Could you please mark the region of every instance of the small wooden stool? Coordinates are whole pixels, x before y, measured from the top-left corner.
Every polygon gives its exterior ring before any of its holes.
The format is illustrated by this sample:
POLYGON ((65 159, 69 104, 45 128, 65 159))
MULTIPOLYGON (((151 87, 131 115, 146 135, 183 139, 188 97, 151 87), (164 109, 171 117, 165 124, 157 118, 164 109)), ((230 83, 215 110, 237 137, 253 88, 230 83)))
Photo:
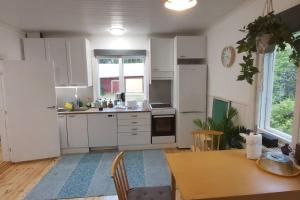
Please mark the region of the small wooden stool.
POLYGON ((194 144, 191 149, 195 152, 198 151, 207 151, 214 150, 219 150, 220 142, 220 136, 224 134, 222 131, 208 130, 195 130, 191 133, 193 134, 193 138, 194 144), (217 145, 216 149, 214 149, 214 140, 217 139, 217 145), (210 145, 207 144, 210 143, 210 145))

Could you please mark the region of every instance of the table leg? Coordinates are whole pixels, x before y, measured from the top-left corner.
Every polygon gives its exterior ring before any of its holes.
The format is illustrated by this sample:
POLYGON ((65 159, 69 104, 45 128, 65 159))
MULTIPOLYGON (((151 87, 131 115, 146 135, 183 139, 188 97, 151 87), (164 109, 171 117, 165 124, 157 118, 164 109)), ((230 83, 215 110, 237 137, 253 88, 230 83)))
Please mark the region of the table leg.
POLYGON ((171 199, 174 200, 176 199, 176 183, 175 178, 172 172, 171 175, 171 180, 172 178, 171 182, 172 180, 171 187, 171 192, 172 194, 171 199))

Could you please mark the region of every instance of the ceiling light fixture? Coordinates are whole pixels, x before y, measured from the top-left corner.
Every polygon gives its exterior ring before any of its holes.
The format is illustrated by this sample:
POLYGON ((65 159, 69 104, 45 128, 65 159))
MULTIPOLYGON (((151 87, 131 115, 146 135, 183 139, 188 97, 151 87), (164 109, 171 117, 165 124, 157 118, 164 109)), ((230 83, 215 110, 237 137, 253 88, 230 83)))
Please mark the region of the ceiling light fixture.
POLYGON ((181 11, 189 9, 193 7, 197 4, 197 0, 167 0, 164 5, 165 5, 166 8, 177 11, 181 11))
POLYGON ((125 29, 120 25, 113 25, 109 30, 109 32, 113 35, 119 36, 124 34, 125 33, 125 29))

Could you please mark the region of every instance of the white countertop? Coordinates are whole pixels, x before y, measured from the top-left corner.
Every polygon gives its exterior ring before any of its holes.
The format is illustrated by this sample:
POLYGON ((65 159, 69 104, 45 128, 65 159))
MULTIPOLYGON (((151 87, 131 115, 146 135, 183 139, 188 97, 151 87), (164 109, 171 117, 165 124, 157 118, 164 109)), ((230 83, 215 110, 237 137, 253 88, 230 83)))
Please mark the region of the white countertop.
POLYGON ((99 111, 99 109, 97 108, 91 108, 87 110, 83 111, 68 111, 58 112, 59 115, 66 114, 85 114, 102 113, 121 113, 138 112, 150 112, 150 109, 146 109, 139 107, 140 108, 132 109, 125 108, 120 109, 116 108, 104 108, 103 111, 99 111))

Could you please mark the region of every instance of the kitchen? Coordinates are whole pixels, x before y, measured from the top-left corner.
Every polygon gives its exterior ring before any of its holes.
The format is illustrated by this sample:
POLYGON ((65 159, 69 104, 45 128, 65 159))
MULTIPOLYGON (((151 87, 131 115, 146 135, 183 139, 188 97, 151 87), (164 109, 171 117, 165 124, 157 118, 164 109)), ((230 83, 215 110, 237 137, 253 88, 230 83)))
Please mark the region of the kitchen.
MULTIPOLYGON (((105 91, 101 91, 105 95, 95 98, 83 95, 83 99, 90 99, 86 104, 94 108, 89 108, 81 102, 79 90, 86 90, 91 93, 92 79, 92 59, 90 54, 94 53, 94 59, 100 58, 99 62, 107 56, 112 57, 122 55, 121 62, 124 61, 124 73, 134 66, 126 65, 126 58, 139 56, 146 58, 146 50, 106 50, 96 49, 92 52, 89 41, 83 38, 23 38, 25 61, 32 61, 34 65, 42 66, 43 59, 54 63, 55 85, 58 93, 57 105, 66 108, 58 108, 58 121, 60 140, 56 140, 55 146, 60 145, 61 153, 87 153, 92 148, 144 149, 151 148, 176 148, 176 140, 180 148, 188 148, 192 141, 192 137, 189 133, 195 128, 192 123, 192 119, 200 115, 202 119, 206 119, 206 93, 207 71, 205 63, 205 38, 201 36, 178 36, 174 38, 150 38, 151 66, 151 84, 149 88, 149 106, 147 100, 138 103, 143 105, 138 106, 136 100, 125 100, 132 98, 128 93, 116 93, 114 100, 110 94, 106 99, 105 91), (183 58, 186 62, 190 57, 195 64, 181 64, 178 58, 178 67, 174 68, 174 57, 183 58), (180 111, 175 118, 176 110, 180 111), (82 63, 82 65, 76 65, 72 63, 82 63), (67 95, 75 90, 75 94, 67 95), (71 102, 63 101, 70 98, 71 102), (116 100, 115 105, 109 105, 116 100), (178 49, 173 51, 175 45, 178 49), (194 81, 199 79, 199 84, 194 81), (91 99, 96 99, 95 103, 91 99)), ((58 156, 59 149, 53 150, 54 144, 47 150, 44 146, 39 155, 34 155, 25 149, 39 149, 43 143, 34 134, 40 135, 40 130, 31 128, 27 131, 31 133, 23 138, 17 137, 21 141, 28 137, 36 138, 36 145, 26 144, 18 150, 10 150, 10 157, 3 158, 15 162, 46 158, 45 155, 58 156)), ((7 98, 7 111, 10 112, 10 103, 13 103, 14 107, 19 104, 13 100, 24 98, 24 93, 15 90, 15 95, 20 94, 12 99, 7 98)), ((51 94, 44 88, 47 94, 37 93, 35 87, 31 93, 43 102, 47 102, 51 94)), ((55 141, 53 130, 55 129, 55 122, 45 130, 51 130, 48 136, 43 133, 44 143, 52 136, 52 140, 55 141)), ((53 101, 47 105, 40 105, 55 113, 55 94, 50 97, 53 101)), ((41 119, 44 114, 39 109, 37 114, 32 108, 28 107, 28 111, 22 110, 26 113, 31 112, 41 119)), ((107 66, 99 64, 99 70, 112 69, 114 66, 107 66)), ((122 78, 119 79, 117 91, 124 91, 120 85, 122 78)), ((28 82, 33 78, 30 76, 21 82, 28 82)), ((54 83, 50 82, 44 87, 51 87, 54 83)), ((29 89, 33 87, 25 88, 30 99, 29 89)), ((7 116, 13 124, 13 117, 7 116)), ((17 116, 21 116, 16 112, 17 121, 21 121, 17 116)), ((106 75, 106 79, 115 75, 106 75)), ((31 124, 25 120, 21 120, 26 124, 31 124)), ((4 91, 9 91, 9 84, 4 91)), ((36 106, 39 102, 31 102, 36 106)), ((37 73, 33 76, 43 76, 37 73)), ((143 64, 139 67, 146 69, 143 64)), ((9 74, 7 79, 12 80, 9 74)), ((148 79, 142 73, 144 79, 148 79)), ((112 85, 113 81, 112 81, 107 85, 112 85)), ((104 82, 100 80, 99 85, 104 82)), ((14 80, 12 87, 16 84, 14 80)), ((6 150, 2 151, 7 155, 6 150)), ((39 84, 35 82, 29 84, 39 84)), ((108 89, 112 91, 113 87, 108 89)), ((24 130, 24 126, 20 126, 24 130)))
MULTIPOLYGON (((181 12, 170 10, 163 2, 131 1, 106 2, 102 1, 52 2, 45 0, 40 4, 33 0, 38 11, 34 11, 33 2, 21 3, 4 1, 0 16, 0 36, 3 28, 3 44, 9 47, 0 51, 0 82, 1 166, 20 166, 27 163, 43 162, 48 159, 54 162, 53 168, 47 165, 34 185, 26 186, 26 194, 22 194, 24 199, 39 199, 42 189, 50 186, 45 199, 84 198, 95 196, 112 196, 116 194, 111 178, 103 175, 103 171, 96 175, 102 164, 109 170, 117 152, 126 152, 124 164, 132 167, 128 172, 130 182, 137 186, 162 186, 172 181, 170 177, 163 176, 169 172, 166 155, 170 152, 184 152, 194 148, 193 131, 200 129, 195 120, 209 122, 210 118, 220 111, 217 101, 226 104, 225 108, 235 107, 239 115, 238 123, 251 130, 257 129, 256 86, 236 81, 242 56, 236 51, 231 55, 226 50, 236 46, 236 42, 241 35, 234 32, 254 17, 248 12, 244 15, 240 11, 262 9, 264 2, 243 0, 228 0, 227 4, 214 1, 201 0, 188 10, 181 12), (81 194, 71 181, 77 169, 85 165, 95 171, 93 177, 85 167, 80 176, 87 190, 81 194), (61 182, 57 181, 57 189, 54 182, 48 183, 54 176, 47 179, 53 171, 69 167, 73 164, 74 170, 61 182), (135 167, 140 179, 133 176, 135 167), (8 11, 19 14, 16 19, 8 11), (58 16, 44 17, 52 12, 58 16), (102 186, 103 191, 97 188, 97 184, 102 186), (145 163, 143 168, 136 163, 145 163), (123 15, 125 21, 117 18, 123 15), (160 170, 168 172, 159 174, 160 170), (82 164, 85 157, 88 161, 82 164), (89 184, 84 182, 87 177, 89 184)), ((287 4, 274 0, 279 13, 297 6, 300 2, 296 0, 290 0, 287 4)), ((280 142, 294 142, 289 135, 285 138, 278 137, 280 142)), ((62 169, 57 174, 64 174, 62 169)))

